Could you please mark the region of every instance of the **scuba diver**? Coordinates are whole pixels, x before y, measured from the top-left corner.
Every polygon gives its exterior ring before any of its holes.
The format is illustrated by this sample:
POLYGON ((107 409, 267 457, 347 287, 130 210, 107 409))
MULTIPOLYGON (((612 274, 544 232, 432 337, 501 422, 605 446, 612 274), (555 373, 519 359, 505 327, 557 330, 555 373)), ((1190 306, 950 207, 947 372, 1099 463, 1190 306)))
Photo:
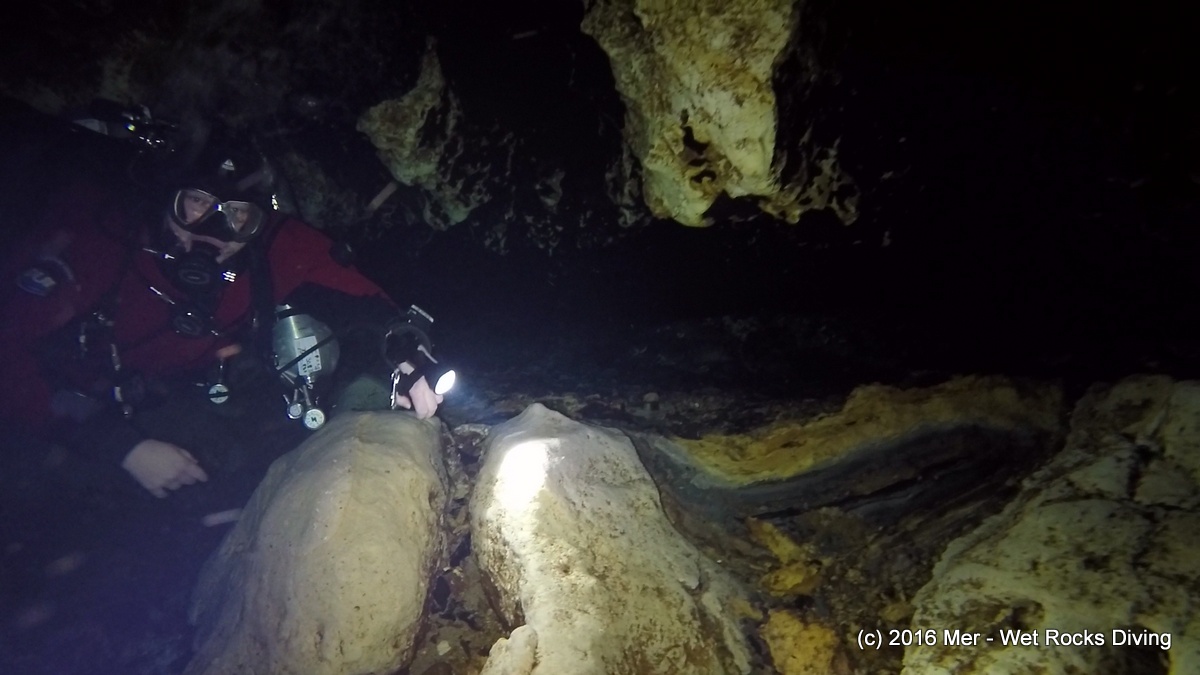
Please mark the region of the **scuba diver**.
POLYGON ((147 435, 139 414, 183 385, 201 384, 213 406, 238 395, 234 372, 267 373, 275 395, 282 393, 280 412, 313 430, 323 424, 336 379, 343 384, 360 375, 378 375, 386 395, 387 375, 391 375, 390 407, 411 408, 420 419, 433 416, 442 400, 414 364, 435 362, 428 334, 433 319, 415 306, 406 315, 377 285, 333 254, 332 240, 302 221, 271 208, 269 165, 228 155, 213 168, 182 179, 165 197, 146 209, 131 209, 92 180, 73 185, 52 199, 40 224, 3 267, 4 290, 0 292, 0 344, 10 369, 0 415, 80 454, 117 463, 150 493, 160 498, 181 487, 209 479, 206 470, 187 448, 147 435))

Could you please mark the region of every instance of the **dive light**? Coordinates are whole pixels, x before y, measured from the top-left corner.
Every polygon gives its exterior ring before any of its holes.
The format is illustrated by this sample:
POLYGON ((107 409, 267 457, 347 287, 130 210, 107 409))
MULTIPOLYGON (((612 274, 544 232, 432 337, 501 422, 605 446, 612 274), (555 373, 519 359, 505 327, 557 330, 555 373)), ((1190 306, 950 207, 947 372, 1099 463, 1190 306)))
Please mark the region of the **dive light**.
POLYGON ((434 318, 414 304, 407 312, 404 322, 393 326, 386 334, 384 348, 386 360, 393 369, 393 393, 405 395, 422 376, 432 386, 435 393, 441 395, 451 390, 457 377, 455 371, 432 356, 431 352, 432 346, 428 336, 434 318), (400 366, 405 363, 411 365, 413 370, 406 374, 402 372, 400 366))

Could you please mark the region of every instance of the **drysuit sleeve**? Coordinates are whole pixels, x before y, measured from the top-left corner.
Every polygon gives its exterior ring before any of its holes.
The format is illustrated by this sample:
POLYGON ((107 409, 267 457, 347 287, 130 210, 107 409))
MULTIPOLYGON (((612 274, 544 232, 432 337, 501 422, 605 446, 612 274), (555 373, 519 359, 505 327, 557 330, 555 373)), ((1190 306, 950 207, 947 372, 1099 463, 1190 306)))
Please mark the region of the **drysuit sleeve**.
POLYGON ((331 255, 332 241, 322 233, 298 220, 288 218, 278 225, 279 229, 270 246, 268 257, 276 300, 283 300, 302 285, 313 284, 340 292, 347 296, 358 297, 377 296, 387 303, 395 305, 382 289, 352 266, 345 266, 335 261, 331 255))
POLYGON ((348 381, 359 374, 376 374, 384 378, 391 373, 383 356, 383 339, 388 328, 402 316, 397 304, 377 285, 351 266, 345 266, 335 261, 331 254, 332 241, 320 232, 295 219, 285 219, 268 252, 276 303, 284 303, 325 323, 339 338, 341 353, 337 376, 339 380, 348 381))

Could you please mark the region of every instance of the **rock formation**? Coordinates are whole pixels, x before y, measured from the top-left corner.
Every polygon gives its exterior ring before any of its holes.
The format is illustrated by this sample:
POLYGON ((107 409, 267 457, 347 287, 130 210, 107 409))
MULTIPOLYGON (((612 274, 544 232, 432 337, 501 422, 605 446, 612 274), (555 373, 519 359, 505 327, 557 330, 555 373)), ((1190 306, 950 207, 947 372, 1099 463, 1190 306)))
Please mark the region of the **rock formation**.
POLYGON ((909 647, 904 658, 904 674, 1027 672, 1063 673, 1082 672, 1195 673, 1200 667, 1200 622, 1193 599, 1200 595, 1200 576, 1195 562, 1200 556, 1200 384, 1155 376, 1133 376, 1112 386, 1096 385, 1076 404, 1066 448, 1025 482, 1022 493, 1002 512, 948 547, 933 571, 933 580, 916 595, 913 630, 936 629, 937 644, 909 647), (943 628, 981 634, 979 646, 963 647, 944 644, 943 628), (1031 636, 1037 644, 1004 645, 1003 631, 1031 636))
POLYGON ((497 608, 508 625, 528 628, 494 650, 499 660, 525 662, 527 669, 485 671, 541 674, 748 673, 750 653, 739 623, 750 611, 730 577, 677 532, 663 513, 656 488, 628 438, 614 430, 581 424, 536 404, 517 417, 493 429, 471 504, 473 548, 494 589, 497 608), (536 643, 536 661, 524 657, 536 643))
MULTIPOLYGON (((788 0, 699 0, 683 3, 654 0, 602 0, 592 3, 581 27, 608 52, 616 82, 626 106, 624 139, 640 162, 644 197, 654 215, 694 226, 710 224, 705 214, 720 195, 758 197, 761 209, 794 223, 805 206, 818 208, 826 206, 844 179, 836 165, 836 151, 830 149, 799 184, 785 185, 776 162, 777 106, 772 79, 797 23, 796 4, 788 0), (815 194, 801 200, 801 192, 815 187, 815 194)), ((852 222, 852 212, 838 214, 852 222)))
POLYGON ((207 564, 195 591, 192 619, 198 626, 196 654, 186 670, 187 675, 230 675, 259 672, 323 675, 389 673, 405 664, 411 656, 433 570, 442 557, 442 520, 447 498, 438 424, 386 412, 347 414, 335 419, 295 450, 276 461, 246 508, 242 519, 207 564))
POLYGON ((463 140, 455 134, 462 115, 456 96, 447 88, 432 42, 423 58, 419 79, 413 87, 401 97, 381 102, 366 111, 358 121, 358 130, 366 134, 378 151, 381 160, 396 180, 406 185, 422 188, 427 199, 424 221, 436 229, 445 229, 466 219, 474 208, 489 198, 486 191, 473 193, 461 184, 454 184, 448 173, 464 151, 463 140))

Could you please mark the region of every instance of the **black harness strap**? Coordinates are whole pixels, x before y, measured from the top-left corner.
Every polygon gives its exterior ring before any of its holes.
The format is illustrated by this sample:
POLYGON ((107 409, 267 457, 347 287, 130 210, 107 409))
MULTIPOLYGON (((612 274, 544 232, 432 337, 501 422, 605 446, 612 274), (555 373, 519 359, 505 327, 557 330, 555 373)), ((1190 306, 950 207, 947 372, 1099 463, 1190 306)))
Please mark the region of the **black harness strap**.
POLYGON ((278 219, 249 245, 247 269, 250 275, 251 314, 250 323, 253 346, 257 355, 265 359, 265 363, 272 363, 273 351, 271 329, 274 323, 275 305, 274 286, 270 266, 269 253, 275 239, 282 227, 283 219, 278 219))

